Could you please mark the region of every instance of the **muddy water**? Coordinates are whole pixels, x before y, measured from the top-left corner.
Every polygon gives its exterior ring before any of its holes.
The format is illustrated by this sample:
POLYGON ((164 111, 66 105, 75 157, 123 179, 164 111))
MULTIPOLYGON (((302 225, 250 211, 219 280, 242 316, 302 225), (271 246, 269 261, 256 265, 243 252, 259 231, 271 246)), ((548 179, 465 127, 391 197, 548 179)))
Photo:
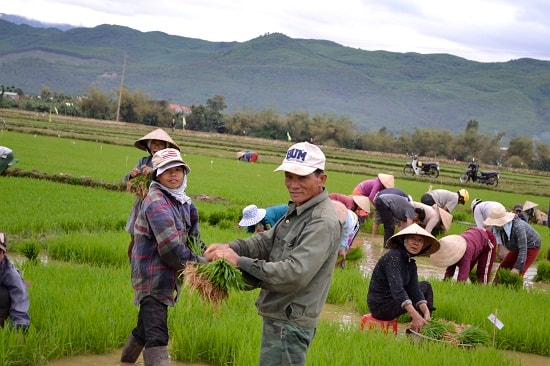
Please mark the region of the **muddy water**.
MULTIPOLYGON (((69 357, 56 360, 49 362, 48 365, 57 366, 76 366, 74 365, 83 366, 116 366, 120 365, 120 360, 121 350, 116 352, 108 354, 102 355, 95 355, 83 356, 69 357)), ((202 363, 186 363, 178 362, 171 360, 170 363, 171 366, 207 366, 210 364, 202 363)), ((135 365, 144 365, 141 355, 135 365)))

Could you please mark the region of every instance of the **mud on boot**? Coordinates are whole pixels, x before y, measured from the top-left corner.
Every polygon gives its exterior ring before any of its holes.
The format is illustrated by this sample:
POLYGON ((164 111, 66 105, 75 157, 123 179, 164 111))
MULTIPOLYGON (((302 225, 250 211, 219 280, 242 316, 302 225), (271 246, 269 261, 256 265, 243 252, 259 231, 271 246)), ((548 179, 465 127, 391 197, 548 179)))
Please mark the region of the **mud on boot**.
POLYGON ((146 348, 143 351, 144 366, 169 366, 170 363, 168 351, 166 346, 160 346, 156 347, 146 348))
POLYGON ((123 364, 135 364, 144 347, 131 333, 122 351, 121 356, 120 362, 123 364))

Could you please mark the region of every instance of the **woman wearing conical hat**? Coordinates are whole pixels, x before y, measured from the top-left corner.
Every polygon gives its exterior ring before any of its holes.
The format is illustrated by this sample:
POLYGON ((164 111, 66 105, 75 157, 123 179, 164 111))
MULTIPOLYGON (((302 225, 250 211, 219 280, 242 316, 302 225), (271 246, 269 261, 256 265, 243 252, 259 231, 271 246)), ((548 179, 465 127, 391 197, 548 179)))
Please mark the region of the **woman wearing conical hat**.
MULTIPOLYGON (((180 150, 179 146, 174 141, 164 130, 158 128, 135 141, 134 146, 141 150, 147 151, 149 155, 140 158, 134 168, 124 177, 124 181, 128 188, 131 186, 131 181, 139 177, 145 177, 150 176, 153 170, 152 158, 155 153, 163 149, 172 148, 180 150)), ((133 243, 134 223, 137 212, 144 196, 137 194, 129 217, 126 226, 126 231, 130 234, 131 239, 128 251, 129 256, 133 243)))
POLYGON ((369 310, 374 318, 381 320, 392 320, 407 312, 411 317, 411 329, 418 332, 431 319, 431 315, 434 309, 432 285, 426 281, 419 282, 415 257, 433 254, 439 250, 440 244, 437 239, 417 224, 412 224, 391 237, 385 244, 390 250, 380 257, 373 271, 368 291, 367 300, 369 310))
POLYGON ((476 268, 477 283, 482 284, 487 284, 490 280, 492 268, 496 257, 496 239, 490 228, 485 228, 473 227, 467 229, 459 235, 452 234, 440 238, 440 249, 429 257, 431 261, 436 266, 446 268, 444 276, 444 280, 448 280, 453 278, 458 267, 457 282, 467 281, 473 268, 476 268))
POLYGON ((503 268, 510 269, 512 273, 516 273, 523 276, 532 263, 534 262, 541 248, 541 238, 539 233, 530 225, 523 221, 512 212, 507 212, 505 208, 496 207, 491 210, 488 218, 484 222, 485 225, 490 227, 496 237, 497 243, 505 247, 510 251, 502 261, 499 268, 503 268))

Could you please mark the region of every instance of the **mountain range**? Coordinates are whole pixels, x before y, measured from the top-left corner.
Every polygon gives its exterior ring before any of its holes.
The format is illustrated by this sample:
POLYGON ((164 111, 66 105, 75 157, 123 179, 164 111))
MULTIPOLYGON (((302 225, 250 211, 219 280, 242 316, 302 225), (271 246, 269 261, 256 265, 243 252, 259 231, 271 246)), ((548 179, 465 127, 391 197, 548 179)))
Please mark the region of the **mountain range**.
POLYGON ((550 62, 525 58, 505 62, 481 63, 446 54, 399 53, 382 51, 368 51, 348 47, 326 40, 294 39, 280 33, 266 34, 245 42, 215 42, 171 35, 161 32, 142 32, 118 25, 102 25, 92 28, 84 28, 9 21, 4 15, 0 21, 0 84, 19 87, 26 93, 37 95, 43 88, 73 96, 86 94, 92 85, 104 92, 114 92, 119 88, 124 69, 124 85, 132 91, 139 91, 152 97, 187 106, 205 104, 208 99, 217 95, 224 96, 230 113, 243 109, 254 110, 270 109, 281 114, 303 110, 311 116, 322 114, 348 117, 361 130, 372 132, 382 129, 394 134, 411 133, 416 129, 445 129, 457 134, 465 130, 468 120, 478 120, 480 132, 494 134, 504 130, 506 140, 522 136, 550 144, 550 62))

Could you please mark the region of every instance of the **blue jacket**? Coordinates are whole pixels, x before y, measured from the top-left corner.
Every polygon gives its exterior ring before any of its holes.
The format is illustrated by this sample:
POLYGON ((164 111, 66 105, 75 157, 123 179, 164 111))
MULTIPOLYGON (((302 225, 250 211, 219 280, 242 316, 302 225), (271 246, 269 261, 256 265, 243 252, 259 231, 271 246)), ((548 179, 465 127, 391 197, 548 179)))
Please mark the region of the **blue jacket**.
POLYGON ((29 305, 29 299, 25 282, 17 269, 13 265, 6 255, 0 263, 0 285, 4 286, 8 291, 10 297, 11 303, 9 311, 10 321, 13 326, 19 326, 25 328, 30 325, 30 317, 28 313, 29 305))

